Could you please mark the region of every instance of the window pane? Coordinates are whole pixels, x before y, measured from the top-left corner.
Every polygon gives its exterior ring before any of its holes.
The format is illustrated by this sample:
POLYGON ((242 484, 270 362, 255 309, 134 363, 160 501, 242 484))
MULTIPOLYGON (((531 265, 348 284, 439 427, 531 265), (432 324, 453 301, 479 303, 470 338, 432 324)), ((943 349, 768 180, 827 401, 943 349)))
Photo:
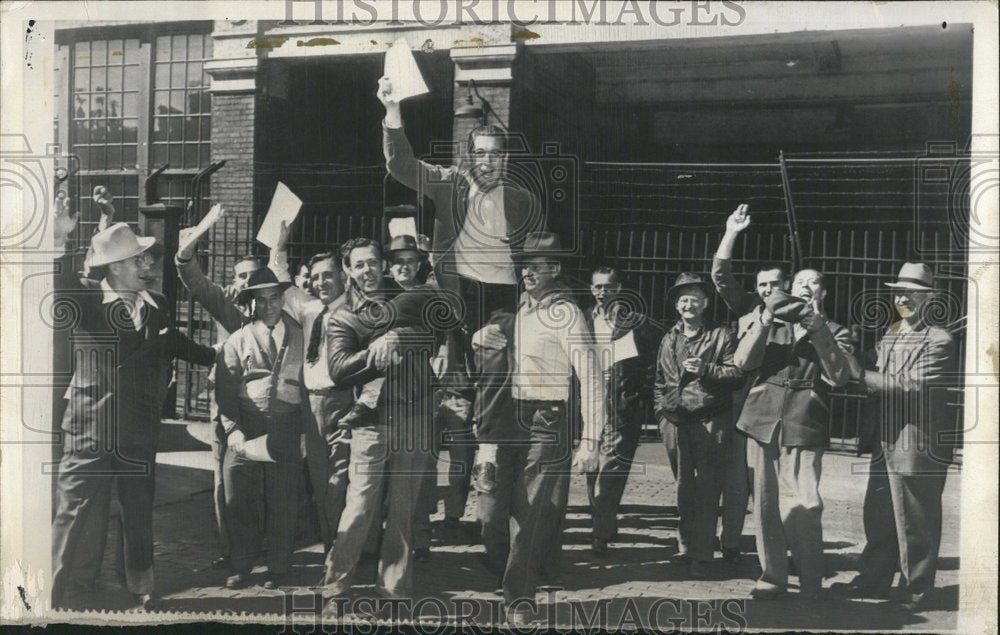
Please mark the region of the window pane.
POLYGON ((165 144, 153 144, 153 156, 151 168, 158 168, 168 161, 167 151, 169 147, 165 144))
POLYGON ((86 147, 74 147, 74 153, 78 158, 81 171, 90 169, 89 156, 89 149, 86 147))
POLYGON ((206 140, 210 139, 211 135, 211 116, 201 116, 201 139, 206 140))
POLYGON ((139 113, 139 108, 138 104, 139 100, 139 95, 136 93, 124 93, 124 105, 123 114, 127 117, 137 117, 139 113))
POLYGON ((186 35, 174 35, 172 39, 172 48, 171 55, 173 60, 183 60, 186 56, 186 35))
POLYGON ((88 121, 74 121, 73 132, 73 137, 70 143, 77 144, 88 144, 90 138, 88 121))
POLYGON ((136 143, 137 141, 138 120, 133 118, 134 119, 127 119, 123 120, 123 141, 127 143, 136 143))
POLYGON ((108 142, 115 144, 122 142, 122 124, 120 119, 109 119, 107 127, 107 132, 108 142))
POLYGON ((162 62, 169 61, 170 57, 170 36, 160 36, 156 38, 155 61, 162 62))
POLYGON ((180 168, 182 164, 182 144, 170 144, 169 149, 169 156, 168 161, 172 168, 180 168))
POLYGON ((154 87, 159 89, 162 88, 169 88, 169 64, 158 63, 154 66, 156 67, 155 74, 155 83, 154 87))
POLYGON ((203 59, 203 43, 205 39, 206 35, 189 35, 189 59, 203 59))
POLYGON ((184 100, 185 92, 181 90, 172 90, 170 97, 170 112, 173 114, 183 114, 184 110, 184 100))
POLYGON ((124 63, 129 64, 136 64, 140 61, 139 58, 140 48, 138 39, 129 39, 125 41, 125 50, 124 63))
POLYGON ((169 141, 183 141, 183 118, 179 117, 169 117, 169 141))
POLYGON ((206 167, 211 163, 210 156, 210 146, 207 144, 199 144, 200 163, 199 166, 202 167, 206 167))
POLYGON ((106 64, 106 60, 107 46, 106 41, 95 41, 91 43, 91 65, 102 65, 106 64))
POLYGON ((127 90, 140 90, 140 67, 136 65, 125 66, 124 73, 124 88, 127 90))
POLYGON ((82 66, 86 66, 90 64, 90 42, 80 42, 75 44, 74 66, 77 67, 82 66))
POLYGON ((101 119, 99 120, 93 120, 90 122, 91 130, 91 138, 90 140, 91 144, 101 144, 106 142, 106 125, 105 120, 101 119))
POLYGON ((96 170, 103 169, 107 169, 107 165, 105 156, 104 147, 92 147, 90 155, 90 169, 96 170))
POLYGON ((124 57, 124 45, 122 40, 111 40, 108 45, 108 64, 121 65, 124 57))
POLYGON ((202 95, 200 91, 195 92, 189 92, 187 95, 188 109, 188 113, 197 114, 201 112, 201 107, 202 95))
POLYGON ((122 68, 112 66, 107 69, 107 89, 114 91, 120 91, 122 88, 122 68))
POLYGON ((190 88, 198 87, 202 85, 202 63, 189 63, 187 66, 187 86, 190 88))
POLYGON ((107 160, 109 169, 121 169, 122 165, 121 146, 112 145, 108 147, 108 156, 107 160))
POLYGON ((137 169, 136 146, 132 145, 123 146, 123 160, 122 158, 123 169, 133 170, 137 169))
POLYGON ((91 71, 91 84, 95 92, 104 91, 107 87, 106 68, 93 68, 91 71))
POLYGON ((84 95, 75 95, 74 118, 81 119, 86 118, 87 114, 88 97, 84 95))
POLYGON ((167 141, 168 122, 168 118, 164 117, 155 117, 153 127, 153 141, 156 142, 167 141))
POLYGON ((133 179, 125 179, 125 187, 124 191, 126 196, 131 197, 136 197, 138 194, 138 182, 133 179))
POLYGON ((75 70, 74 77, 74 88, 75 92, 89 91, 90 82, 89 81, 89 68, 79 68, 75 70))
POLYGON ((185 79, 184 75, 185 69, 185 64, 170 64, 171 87, 176 88, 184 88, 185 84, 185 79))
POLYGON ((154 94, 154 111, 156 115, 165 115, 169 113, 169 92, 165 90, 157 90, 154 94))
POLYGON ((188 141, 198 141, 199 123, 199 117, 188 117, 184 119, 184 139, 188 141))
POLYGON ((198 154, 198 148, 197 144, 184 144, 184 159, 183 168, 197 168, 198 154))
POLYGON ((105 96, 102 94, 95 94, 91 94, 89 116, 92 118, 104 118, 105 114, 105 96))

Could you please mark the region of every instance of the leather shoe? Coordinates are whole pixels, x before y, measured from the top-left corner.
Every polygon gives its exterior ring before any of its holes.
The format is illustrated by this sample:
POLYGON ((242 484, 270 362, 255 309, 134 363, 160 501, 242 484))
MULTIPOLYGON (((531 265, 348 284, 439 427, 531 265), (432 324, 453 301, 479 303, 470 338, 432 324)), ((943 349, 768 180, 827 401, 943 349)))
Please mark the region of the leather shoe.
POLYGON ((866 585, 853 582, 845 583, 842 582, 831 585, 831 591, 849 598, 856 599, 889 599, 889 589, 879 589, 866 585))
POLYGON ((751 598, 761 600, 770 600, 782 597, 786 594, 786 588, 758 581, 757 585, 750 591, 751 598))
POLYGON ((496 465, 490 462, 474 464, 472 475, 472 486, 477 491, 488 494, 494 492, 496 488, 496 465))
POLYGON ((210 568, 216 570, 224 570, 230 568, 230 559, 226 556, 221 556, 213 560, 210 564, 210 568))
POLYGON ((230 576, 226 579, 225 586, 228 589, 240 589, 245 588, 250 585, 249 577, 243 574, 235 574, 230 576))
POLYGON ((608 554, 609 549, 608 545, 608 541, 600 538, 593 538, 591 546, 591 551, 596 554, 602 556, 608 554))

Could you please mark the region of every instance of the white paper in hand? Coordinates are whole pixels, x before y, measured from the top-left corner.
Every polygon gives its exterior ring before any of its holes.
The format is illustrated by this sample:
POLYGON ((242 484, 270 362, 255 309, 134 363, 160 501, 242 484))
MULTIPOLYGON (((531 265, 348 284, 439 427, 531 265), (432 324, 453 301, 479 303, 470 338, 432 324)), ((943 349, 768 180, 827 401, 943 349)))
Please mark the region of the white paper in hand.
POLYGON ((397 103, 407 98, 428 93, 429 89, 425 83, 408 44, 405 38, 398 38, 386 52, 384 64, 384 75, 391 81, 392 91, 388 98, 397 103))
POLYGON ((628 334, 614 341, 614 362, 616 363, 637 357, 638 353, 635 342, 633 331, 629 331, 628 334))
POLYGON ((297 216, 302 205, 302 201, 285 185, 279 181, 267 214, 256 236, 256 240, 273 249, 277 243, 280 231, 281 222, 284 221, 290 226, 297 216))
POLYGON ((389 230, 390 238, 395 238, 399 236, 406 235, 417 237, 417 232, 414 217, 398 217, 389 219, 389 230))
POLYGON ((250 460, 264 462, 275 462, 267 450, 267 434, 261 436, 244 443, 244 452, 246 457, 250 460))

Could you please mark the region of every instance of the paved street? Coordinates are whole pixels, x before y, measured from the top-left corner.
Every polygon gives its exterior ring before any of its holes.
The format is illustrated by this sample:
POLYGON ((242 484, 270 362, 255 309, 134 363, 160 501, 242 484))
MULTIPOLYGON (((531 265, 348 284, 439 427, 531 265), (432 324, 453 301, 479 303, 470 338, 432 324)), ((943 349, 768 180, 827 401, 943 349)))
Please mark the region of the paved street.
MULTIPOLYGON (((930 610, 915 615, 903 613, 884 601, 847 601, 829 594, 816 601, 798 600, 794 591, 781 601, 747 601, 758 571, 754 548, 752 516, 748 516, 743 538, 744 558, 737 566, 718 560, 709 567, 709 580, 686 580, 686 567, 668 562, 676 547, 675 487, 659 442, 641 445, 621 509, 620 537, 606 557, 592 555, 584 478, 573 476, 562 559, 561 590, 540 594, 539 619, 554 625, 585 626, 595 620, 607 629, 642 625, 648 628, 721 627, 736 630, 744 621, 750 628, 891 630, 920 628, 938 631, 955 628, 958 601, 959 505, 960 471, 950 473, 945 492, 945 524, 937 589, 930 610)), ((208 424, 171 423, 163 437, 166 445, 179 450, 161 453, 158 467, 155 521, 157 590, 163 597, 162 610, 174 612, 213 612, 262 614, 258 619, 283 620, 292 612, 295 620, 317 621, 318 594, 310 587, 321 577, 323 553, 309 526, 302 527, 290 587, 275 592, 262 589, 262 567, 256 570, 259 584, 236 592, 222 588, 227 573, 207 566, 218 554, 211 499, 211 478, 209 449, 195 439, 206 438, 208 424)), ((423 618, 465 615, 467 622, 488 623, 499 602, 495 582, 478 562, 473 496, 464 518, 468 537, 444 536, 440 512, 433 517, 435 535, 431 560, 416 565, 416 586, 427 599, 415 608, 423 618)), ((853 562, 863 546, 862 504, 867 460, 829 452, 825 458, 821 491, 824 498, 824 536, 828 575, 825 586, 853 577, 853 562)), ((131 598, 118 588, 112 535, 97 592, 81 598, 80 608, 128 610, 131 598)), ((356 596, 373 595, 374 566, 363 569, 356 596)), ((377 611, 357 605, 347 619, 358 619, 377 611)), ((392 605, 378 616, 391 616, 392 605)), ((442 486, 446 462, 442 461, 442 486)))

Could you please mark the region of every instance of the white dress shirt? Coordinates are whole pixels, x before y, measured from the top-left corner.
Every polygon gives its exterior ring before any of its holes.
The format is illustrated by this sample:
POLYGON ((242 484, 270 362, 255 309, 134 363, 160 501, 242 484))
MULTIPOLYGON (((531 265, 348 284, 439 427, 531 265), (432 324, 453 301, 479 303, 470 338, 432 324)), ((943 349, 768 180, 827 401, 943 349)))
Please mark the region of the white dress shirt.
POLYGON ((573 302, 552 294, 536 302, 526 292, 522 297, 514 328, 514 368, 512 374, 512 393, 514 398, 524 400, 568 401, 573 371, 575 371, 581 385, 581 410, 583 421, 583 439, 598 439, 605 422, 603 377, 598 358, 598 352, 583 313, 573 302))
MULTIPOLYGON (((322 301, 306 291, 293 285, 284 291, 284 311, 303 327, 304 344, 307 352, 314 324, 324 307, 322 301)), ((307 390, 316 391, 333 388, 334 384, 330 377, 327 360, 326 329, 322 329, 317 361, 311 363, 303 357, 303 380, 307 390)), ((292 282, 288 269, 287 255, 284 251, 271 250, 268 265, 279 281, 292 282)), ((333 311, 329 310, 327 316, 333 311)))
POLYGON ((159 308, 149 293, 145 290, 140 291, 136 294, 134 302, 127 299, 116 292, 105 279, 101 279, 100 286, 103 293, 102 304, 108 304, 121 299, 130 310, 130 317, 137 332, 142 331, 144 325, 142 321, 141 311, 144 305, 148 305, 158 309, 159 308))
MULTIPOLYGON (((274 342, 276 351, 280 351, 285 334, 285 326, 283 320, 280 320, 273 328, 269 328, 263 321, 258 319, 251 322, 251 328, 254 329, 256 334, 266 341, 268 337, 272 338, 274 342)), ((269 360, 273 362, 276 360, 269 360)))

